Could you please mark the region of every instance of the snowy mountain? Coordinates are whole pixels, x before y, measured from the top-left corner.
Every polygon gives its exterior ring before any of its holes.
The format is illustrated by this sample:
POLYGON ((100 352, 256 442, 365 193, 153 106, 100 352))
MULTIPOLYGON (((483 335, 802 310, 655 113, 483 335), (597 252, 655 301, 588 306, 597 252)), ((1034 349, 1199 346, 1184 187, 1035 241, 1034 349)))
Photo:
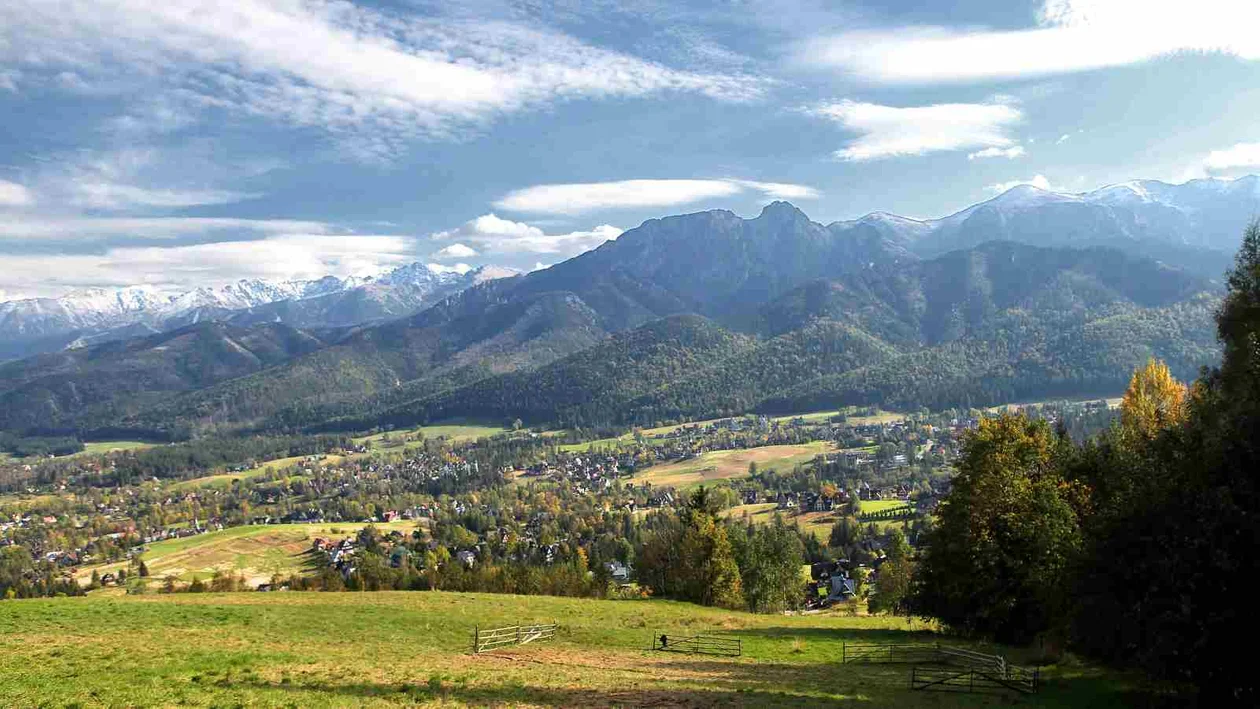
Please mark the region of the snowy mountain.
POLYGON ((1109 246, 1185 266, 1206 275, 1217 277, 1239 245, 1242 231, 1249 220, 1260 214, 1260 178, 1249 176, 1234 180, 1200 179, 1176 185, 1153 180, 1135 180, 1084 193, 1056 193, 1028 185, 1019 185, 994 198, 938 220, 901 223, 888 219, 881 220, 882 227, 893 230, 921 255, 931 256, 996 240, 1006 240, 1042 246, 1109 246))
POLYGON ((0 302, 0 360, 165 331, 209 319, 243 325, 272 321, 302 327, 344 327, 405 315, 476 283, 516 273, 492 267, 461 272, 440 270, 416 262, 370 278, 326 276, 315 280, 273 281, 245 279, 216 288, 204 287, 173 295, 164 295, 147 286, 133 286, 114 290, 95 288, 75 290, 59 298, 37 298, 0 302))

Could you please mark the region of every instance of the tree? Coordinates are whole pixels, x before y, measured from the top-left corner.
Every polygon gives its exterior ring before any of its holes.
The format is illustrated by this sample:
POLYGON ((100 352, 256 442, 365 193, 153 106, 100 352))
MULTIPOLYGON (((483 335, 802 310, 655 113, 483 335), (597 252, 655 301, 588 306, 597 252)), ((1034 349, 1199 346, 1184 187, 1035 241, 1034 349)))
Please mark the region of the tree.
POLYGON ((1152 357, 1145 366, 1136 371, 1132 377, 1121 404, 1121 420, 1123 430, 1130 435, 1138 435, 1149 438, 1170 427, 1181 423, 1185 417, 1186 387, 1174 379, 1165 363, 1152 357))
POLYGON ((776 515, 771 524, 754 528, 739 564, 744 595, 748 609, 753 612, 779 612, 800 607, 803 598, 804 584, 801 576, 804 548, 798 535, 784 523, 781 516, 776 515))
POLYGON ((1082 544, 1077 513, 1069 501, 1073 485, 1062 479, 1053 465, 1057 441, 1044 421, 1031 421, 1022 415, 1005 415, 981 420, 978 428, 967 435, 951 491, 938 507, 938 523, 927 535, 927 546, 916 585, 916 608, 960 631, 1020 643, 1067 623, 1068 573, 1082 544))
POLYGON ((138 573, 141 578, 145 578, 149 577, 150 573, 148 568, 144 561, 140 560, 138 568, 138 573))

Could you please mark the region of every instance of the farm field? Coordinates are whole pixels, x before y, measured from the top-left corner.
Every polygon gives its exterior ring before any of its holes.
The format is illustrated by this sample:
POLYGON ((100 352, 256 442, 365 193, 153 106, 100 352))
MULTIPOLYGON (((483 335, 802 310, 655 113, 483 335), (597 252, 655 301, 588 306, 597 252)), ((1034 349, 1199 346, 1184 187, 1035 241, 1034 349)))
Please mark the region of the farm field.
POLYGON ((657 487, 671 486, 681 488, 711 482, 746 477, 750 463, 756 462, 760 469, 777 469, 790 468, 796 464, 812 460, 815 456, 837 450, 833 444, 827 441, 817 441, 805 444, 770 446, 756 448, 713 451, 701 455, 693 459, 653 466, 635 474, 633 480, 638 483, 648 482, 657 487))
MULTIPOLYGON (((365 525, 361 523, 257 525, 236 527, 189 537, 165 540, 149 544, 143 557, 150 572, 149 583, 156 588, 167 575, 174 575, 184 582, 190 582, 194 575, 206 581, 218 570, 243 575, 252 586, 269 581, 273 574, 287 575, 305 571, 306 554, 315 536, 342 538, 355 534, 365 525)), ((75 576, 84 584, 94 570, 102 574, 127 567, 125 562, 81 567, 75 576)), ((413 521, 375 524, 382 531, 396 530, 408 532, 416 527, 413 521)))
POLYGON ((860 512, 865 513, 881 512, 910 506, 908 502, 903 500, 863 500, 859 502, 860 512))
MULTIPOLYGON (((269 472, 279 472, 302 463, 308 456, 293 456, 273 460, 262 463, 253 468, 242 471, 217 474, 178 482, 171 485, 171 489, 176 491, 210 487, 226 488, 230 486, 235 479, 245 480, 263 475, 269 472)), ((344 456, 332 455, 321 455, 318 462, 311 464, 315 466, 334 465, 346 460, 344 456)))
POLYGON ((113 451, 138 450, 154 447, 156 444, 138 441, 102 441, 98 442, 84 442, 85 450, 73 455, 82 455, 108 453, 113 451))
POLYGON ((397 439, 422 433, 425 438, 446 438, 458 442, 474 440, 507 432, 503 427, 468 423, 446 423, 419 427, 412 429, 399 430, 354 438, 354 443, 380 444, 386 437, 397 439))
MULTIPOLYGON (((724 707, 1003 707, 1108 707, 1126 704, 1127 682, 1120 677, 1076 665, 1043 667, 1043 688, 1033 696, 921 693, 908 689, 906 665, 840 664, 844 642, 932 642, 940 637, 917 621, 911 629, 904 618, 853 617, 837 614, 799 616, 755 615, 665 601, 617 601, 435 592, 380 593, 258 593, 46 599, 0 602, 0 706, 102 706, 399 707, 403 706, 724 707), (469 654, 473 629, 555 620, 561 625, 556 639, 480 655, 469 654), (743 657, 727 658, 658 653, 647 650, 652 634, 682 635, 714 631, 743 640, 743 657)), ((1027 654, 1012 652, 1011 661, 1029 662, 1027 654)))

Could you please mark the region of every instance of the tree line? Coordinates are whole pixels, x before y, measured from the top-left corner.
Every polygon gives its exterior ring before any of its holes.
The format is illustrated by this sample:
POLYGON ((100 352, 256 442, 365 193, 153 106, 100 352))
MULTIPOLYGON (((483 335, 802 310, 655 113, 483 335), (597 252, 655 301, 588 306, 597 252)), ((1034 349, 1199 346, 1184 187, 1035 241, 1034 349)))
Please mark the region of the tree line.
POLYGON ((1176 381, 1164 364, 1153 360, 1134 374, 1122 403, 1120 422, 1079 446, 1043 422, 1010 415, 986 420, 966 439, 951 493, 941 504, 915 577, 914 608, 961 632, 1016 643, 1038 641, 1050 649, 1068 648, 1108 663, 1137 668, 1196 694, 1205 705, 1255 706, 1260 699, 1260 685, 1249 656, 1258 626, 1249 582, 1260 565, 1260 381, 1260 224, 1250 225, 1227 281, 1227 294, 1215 318, 1223 354, 1220 367, 1205 370, 1189 388, 1176 381))

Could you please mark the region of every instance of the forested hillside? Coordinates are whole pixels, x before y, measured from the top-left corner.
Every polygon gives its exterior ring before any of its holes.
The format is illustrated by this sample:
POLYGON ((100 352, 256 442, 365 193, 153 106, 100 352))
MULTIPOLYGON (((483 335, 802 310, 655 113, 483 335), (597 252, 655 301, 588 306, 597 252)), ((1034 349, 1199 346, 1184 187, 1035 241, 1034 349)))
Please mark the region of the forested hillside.
POLYGON ((1011 242, 989 242, 922 261, 907 248, 917 237, 889 220, 822 226, 780 201, 750 220, 719 210, 653 220, 581 256, 526 276, 477 284, 413 316, 370 327, 314 334, 274 325, 245 329, 208 326, 18 362, 0 368, 0 395, 15 403, 0 421, 3 430, 91 436, 104 429, 122 429, 173 438, 244 430, 361 429, 384 423, 410 424, 455 416, 570 424, 644 423, 754 411, 786 411, 851 403, 905 407, 986 404, 1029 397, 1114 394, 1133 367, 1153 355, 1167 360, 1179 376, 1188 376, 1218 356, 1209 322, 1219 285, 1177 267, 1106 248, 1043 248, 1011 242))

